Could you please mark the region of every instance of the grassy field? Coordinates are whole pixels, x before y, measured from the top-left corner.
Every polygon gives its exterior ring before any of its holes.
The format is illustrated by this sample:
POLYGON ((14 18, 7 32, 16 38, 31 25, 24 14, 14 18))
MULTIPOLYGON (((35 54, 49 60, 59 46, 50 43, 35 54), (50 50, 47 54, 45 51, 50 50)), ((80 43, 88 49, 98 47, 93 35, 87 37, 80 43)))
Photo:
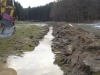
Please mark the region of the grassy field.
POLYGON ((86 31, 93 33, 96 35, 100 35, 100 28, 95 28, 95 26, 94 28, 95 24, 91 24, 81 23, 70 23, 73 25, 77 27, 81 28, 86 31))
POLYGON ((1 38, 0 39, 0 55, 5 55, 18 52, 20 53, 20 52, 32 50, 34 49, 35 44, 34 40, 39 37, 44 29, 42 29, 44 28, 40 26, 36 26, 34 23, 30 22, 19 21, 15 22, 16 29, 15 34, 9 37, 1 38))

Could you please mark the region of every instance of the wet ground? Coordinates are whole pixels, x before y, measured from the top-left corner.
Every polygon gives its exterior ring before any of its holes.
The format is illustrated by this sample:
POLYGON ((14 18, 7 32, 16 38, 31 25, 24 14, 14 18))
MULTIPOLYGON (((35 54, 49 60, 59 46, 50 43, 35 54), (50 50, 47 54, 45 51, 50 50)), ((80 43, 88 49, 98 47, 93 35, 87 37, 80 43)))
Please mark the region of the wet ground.
MULTIPOLYGON (((43 39, 39 41, 39 45, 34 49, 31 51, 23 51, 24 53, 19 56, 18 54, 17 57, 14 53, 14 55, 9 55, 7 59, 4 60, 8 60, 3 62, 5 63, 1 64, 0 62, 0 75, 8 75, 8 71, 10 74, 11 75, 16 75, 16 71, 18 75, 63 75, 63 72, 57 65, 53 64, 55 59, 54 60, 55 56, 52 52, 52 48, 51 47, 52 43, 52 39, 54 38, 52 35, 52 28, 51 26, 49 33, 48 31, 47 35, 45 35, 43 39), (4 67, 7 67, 12 69, 4 69, 4 67), (15 70, 12 70, 13 69, 15 70)), ((76 26, 82 28, 87 31, 92 32, 96 34, 99 34, 100 30, 100 24, 99 22, 97 23, 98 22, 89 24, 83 23, 71 23, 71 25, 76 26)), ((26 23, 27 24, 29 25, 27 26, 35 25, 40 26, 38 25, 42 24, 43 27, 46 24, 41 23, 40 24, 36 23, 38 24, 34 23, 36 24, 30 23, 26 23)), ((23 24, 23 22, 20 23, 22 24, 19 25, 18 23, 17 28, 18 29, 20 29, 20 26, 21 25, 21 26, 24 25, 25 23, 23 24)), ((37 33, 36 31, 35 35, 37 33)), ((27 30, 29 30, 28 28, 27 30)), ((26 36, 25 34, 24 36, 26 36)), ((25 48, 26 50, 26 47, 25 48)))
POLYGON ((44 37, 41 41, 40 39, 39 45, 36 47, 35 47, 34 51, 26 52, 25 52, 20 56, 18 56, 12 55, 7 58, 7 62, 6 66, 9 68, 15 69, 18 75, 63 75, 63 71, 61 70, 60 69, 58 66, 53 64, 55 56, 52 52, 52 48, 51 47, 52 43, 52 39, 54 38, 52 35, 52 27, 51 27, 49 32, 44 37))
POLYGON ((100 35, 100 21, 95 21, 97 22, 89 23, 70 23, 73 25, 77 27, 82 28, 82 29, 87 31, 90 32, 91 32, 97 35, 100 35))

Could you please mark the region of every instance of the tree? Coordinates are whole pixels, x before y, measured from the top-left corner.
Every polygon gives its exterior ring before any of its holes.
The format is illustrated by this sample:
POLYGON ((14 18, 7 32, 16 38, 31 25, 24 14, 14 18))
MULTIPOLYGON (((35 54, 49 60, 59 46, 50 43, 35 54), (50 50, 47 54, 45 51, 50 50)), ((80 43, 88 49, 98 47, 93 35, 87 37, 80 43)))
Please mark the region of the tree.
POLYGON ((88 21, 88 22, 92 20, 99 19, 100 19, 100 13, 99 15, 100 11, 100 0, 59 0, 53 4, 52 9, 50 15, 51 18, 56 21, 60 21, 75 22, 81 22, 88 21))

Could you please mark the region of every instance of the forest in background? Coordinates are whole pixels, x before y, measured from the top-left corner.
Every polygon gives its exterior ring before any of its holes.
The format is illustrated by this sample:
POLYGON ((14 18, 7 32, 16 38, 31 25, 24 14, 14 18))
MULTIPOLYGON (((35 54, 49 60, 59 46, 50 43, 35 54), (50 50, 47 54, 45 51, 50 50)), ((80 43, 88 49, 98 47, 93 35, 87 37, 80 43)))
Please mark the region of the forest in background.
POLYGON ((30 6, 27 8, 23 8, 19 2, 15 2, 15 11, 14 16, 17 16, 18 18, 18 20, 24 20, 37 21, 51 21, 51 19, 49 15, 51 11, 51 8, 53 4, 53 2, 50 3, 43 6, 34 7, 30 7, 30 6))
POLYGON ((18 16, 18 19, 21 20, 25 20, 40 21, 52 21, 50 20, 59 21, 74 22, 90 22, 94 20, 99 20, 100 18, 100 0, 57 0, 56 2, 52 2, 43 6, 33 7, 23 8, 19 2, 15 2, 15 6, 16 8, 15 12, 15 16, 18 16))
POLYGON ((59 1, 55 2, 52 8, 51 15, 52 19, 57 21, 61 21, 74 22, 82 22, 87 21, 87 22, 100 19, 100 0, 57 0, 59 1))

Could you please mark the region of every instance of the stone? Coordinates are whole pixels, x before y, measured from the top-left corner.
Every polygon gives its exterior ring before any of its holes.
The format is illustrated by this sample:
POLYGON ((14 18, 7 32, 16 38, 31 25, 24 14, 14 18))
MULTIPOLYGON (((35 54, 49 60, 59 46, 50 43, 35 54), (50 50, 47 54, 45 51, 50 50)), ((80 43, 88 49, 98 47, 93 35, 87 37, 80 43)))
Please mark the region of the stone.
POLYGON ((67 45, 66 52, 67 55, 71 55, 73 52, 73 46, 71 45, 67 45))
POLYGON ((75 51, 72 55, 71 58, 71 66, 74 66, 78 64, 79 62, 78 63, 79 59, 80 52, 75 51))
POLYGON ((96 56, 92 54, 88 54, 87 56, 86 54, 86 58, 84 58, 83 62, 85 63, 83 64, 90 66, 90 68, 92 72, 96 72, 100 70, 100 61, 99 61, 95 59, 99 59, 95 57, 96 56))
POLYGON ((95 60, 99 60, 100 62, 100 56, 96 56, 95 59, 95 60))
POLYGON ((60 51, 56 51, 58 52, 54 52, 54 54, 60 54, 62 52, 60 51))
POLYGON ((71 64, 71 57, 69 55, 67 58, 67 64, 71 64))

